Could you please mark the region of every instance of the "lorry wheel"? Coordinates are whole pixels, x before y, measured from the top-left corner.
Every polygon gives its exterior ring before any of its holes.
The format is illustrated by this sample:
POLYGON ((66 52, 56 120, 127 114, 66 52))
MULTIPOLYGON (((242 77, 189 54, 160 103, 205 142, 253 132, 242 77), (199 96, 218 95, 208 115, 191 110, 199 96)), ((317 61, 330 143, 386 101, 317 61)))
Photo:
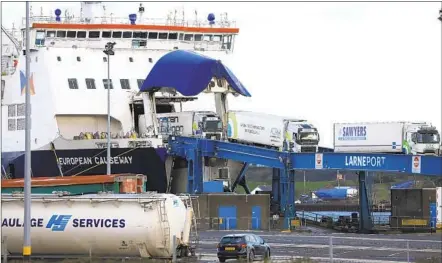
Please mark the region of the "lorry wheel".
POLYGON ((220 256, 219 261, 220 262, 225 262, 227 260, 225 258, 221 258, 220 256))

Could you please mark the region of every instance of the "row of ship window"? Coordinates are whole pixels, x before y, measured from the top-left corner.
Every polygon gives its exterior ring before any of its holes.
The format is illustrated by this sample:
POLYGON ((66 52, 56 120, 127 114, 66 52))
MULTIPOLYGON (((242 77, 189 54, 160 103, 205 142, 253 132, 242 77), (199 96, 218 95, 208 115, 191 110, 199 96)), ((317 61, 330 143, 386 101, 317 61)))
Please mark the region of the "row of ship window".
MULTIPOLYGON (((68 78, 68 84, 70 89, 79 89, 78 82, 76 78, 68 78)), ((85 81, 87 89, 96 89, 96 86, 95 79, 90 78, 86 78, 85 81)), ((129 79, 120 79, 120 84, 122 89, 129 90, 131 89, 129 79)), ((142 88, 141 87, 144 81, 144 79, 137 79, 138 88, 142 88)), ((108 79, 103 79, 103 85, 105 89, 108 89, 108 79)), ((111 78, 110 81, 110 89, 114 89, 112 79, 111 78)))
POLYGON ((153 32, 111 31, 67 31, 46 31, 46 35, 44 31, 37 31, 37 39, 43 39, 45 35, 50 38, 89 38, 93 39, 100 38, 124 38, 128 39, 132 38, 139 39, 148 39, 171 40, 196 41, 210 41, 219 42, 223 40, 226 42, 230 42, 232 38, 232 35, 224 35, 202 34, 189 34, 179 33, 157 32, 153 32))

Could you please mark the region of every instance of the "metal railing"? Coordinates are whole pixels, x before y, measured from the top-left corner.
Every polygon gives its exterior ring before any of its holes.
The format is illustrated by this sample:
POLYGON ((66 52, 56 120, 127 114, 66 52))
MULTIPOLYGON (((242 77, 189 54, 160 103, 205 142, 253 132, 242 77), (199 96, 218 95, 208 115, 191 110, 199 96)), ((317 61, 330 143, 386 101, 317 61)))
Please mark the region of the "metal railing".
MULTIPOLYGON (((297 216, 296 220, 297 226, 293 225, 291 219, 278 218, 276 219, 272 217, 268 218, 248 217, 203 217, 197 219, 198 229, 203 230, 258 230, 262 231, 287 230, 285 220, 289 221, 290 225, 301 230, 305 230, 309 227, 322 227, 345 231, 350 229, 354 232, 358 231, 359 218, 348 219, 337 216, 327 216, 308 212, 305 212, 303 216, 302 212, 297 212, 297 216)), ((434 233, 442 226, 435 224, 435 218, 425 217, 402 217, 380 216, 371 217, 374 226, 374 230, 379 231, 391 231, 414 232, 419 232, 434 233)))
MULTIPOLYGON (((62 21, 56 21, 56 16, 32 16, 30 19, 30 23, 46 23, 69 24, 131 24, 130 20, 126 17, 103 16, 86 18, 84 17, 60 17, 62 21)), ((198 20, 188 20, 180 18, 146 18, 142 17, 137 23, 143 25, 155 25, 174 26, 197 27, 211 27, 232 28, 236 28, 236 21, 229 20, 223 19, 216 21, 212 26, 208 21, 198 20)), ((24 18, 21 25, 26 25, 24 18)))
MULTIPOLYGON (((375 237, 352 234, 341 236, 332 235, 321 233, 304 234, 282 233, 275 232, 267 233, 255 233, 262 237, 272 249, 272 261, 281 262, 337 262, 368 263, 407 262, 432 263, 441 262, 442 241, 435 235, 420 239, 400 238, 384 236, 379 235, 375 237)), ((213 258, 216 260, 216 253, 209 250, 215 247, 222 235, 218 235, 218 239, 212 237, 217 234, 212 234, 202 241, 207 251, 201 252, 206 260, 213 258)))
MULTIPOLYGON (((432 238, 429 236, 422 239, 399 238, 384 236, 370 237, 357 235, 339 236, 320 234, 293 234, 272 232, 274 233, 258 233, 269 245, 273 249, 272 258, 272 262, 288 262, 292 263, 297 262, 352 262, 359 263, 403 262, 432 263, 441 262, 442 241, 435 236, 432 238), (299 261, 299 259, 308 259, 308 261, 299 261)), ((52 259, 51 262, 115 262, 170 262, 170 258, 168 261, 152 261, 135 257, 131 258, 113 257, 102 258, 96 257, 93 249, 91 249, 89 255, 80 256, 76 255, 55 255, 33 259, 32 262, 48 262, 48 259, 52 259), (61 259, 58 261, 54 261, 54 259, 61 259)), ((211 235, 202 239, 202 247, 196 252, 196 258, 188 258, 187 262, 212 262, 216 259, 216 245, 222 235, 218 237, 211 235)), ((24 262, 19 260, 20 255, 14 256, 7 256, 7 240, 4 236, 2 239, 2 262, 8 263, 15 262, 24 262)))

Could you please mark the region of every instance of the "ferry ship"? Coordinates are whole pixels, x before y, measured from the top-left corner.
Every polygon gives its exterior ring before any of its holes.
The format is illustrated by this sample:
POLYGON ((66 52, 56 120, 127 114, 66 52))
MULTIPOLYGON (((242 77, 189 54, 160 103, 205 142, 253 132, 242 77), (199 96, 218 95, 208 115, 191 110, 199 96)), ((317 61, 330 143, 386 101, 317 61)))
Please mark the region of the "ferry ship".
MULTIPOLYGON (((111 87, 111 173, 133 173, 147 175, 147 190, 165 192, 168 185, 165 164, 166 149, 163 138, 139 133, 138 116, 144 114, 143 103, 139 90, 151 69, 162 56, 176 49, 194 51, 220 60, 232 54, 234 41, 239 32, 234 22, 227 20, 227 14, 217 16, 208 13, 206 21, 184 20, 184 14, 169 14, 166 19, 156 19, 143 16, 144 8, 142 4, 134 6, 134 13, 121 18, 106 14, 106 8, 102 2, 81 2, 81 14, 75 17, 56 8, 51 16, 30 14, 30 54, 25 54, 25 21, 19 30, 2 28, 10 43, 2 45, 2 69, 1 92, 2 122, 2 178, 23 178, 24 172, 26 65, 25 55, 30 56, 31 130, 31 177, 46 177, 106 174, 107 88, 111 87), (108 57, 103 51, 107 42, 115 42, 114 55, 108 57), (107 84, 108 68, 111 81, 107 84)), ((156 93, 156 113, 162 113, 179 111, 179 105, 197 98, 156 93)))

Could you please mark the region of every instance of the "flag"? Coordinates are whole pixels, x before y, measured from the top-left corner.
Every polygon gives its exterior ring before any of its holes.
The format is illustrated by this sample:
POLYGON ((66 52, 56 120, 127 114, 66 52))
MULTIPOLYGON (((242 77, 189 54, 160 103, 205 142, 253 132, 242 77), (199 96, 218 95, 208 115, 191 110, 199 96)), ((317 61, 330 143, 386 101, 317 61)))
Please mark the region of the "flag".
MULTIPOLYGON (((26 77, 23 71, 20 71, 20 79, 21 91, 21 95, 25 94, 26 93, 26 89, 27 81, 26 77)), ((31 73, 30 80, 30 93, 31 95, 35 95, 35 91, 33 79, 33 73, 31 73)))

